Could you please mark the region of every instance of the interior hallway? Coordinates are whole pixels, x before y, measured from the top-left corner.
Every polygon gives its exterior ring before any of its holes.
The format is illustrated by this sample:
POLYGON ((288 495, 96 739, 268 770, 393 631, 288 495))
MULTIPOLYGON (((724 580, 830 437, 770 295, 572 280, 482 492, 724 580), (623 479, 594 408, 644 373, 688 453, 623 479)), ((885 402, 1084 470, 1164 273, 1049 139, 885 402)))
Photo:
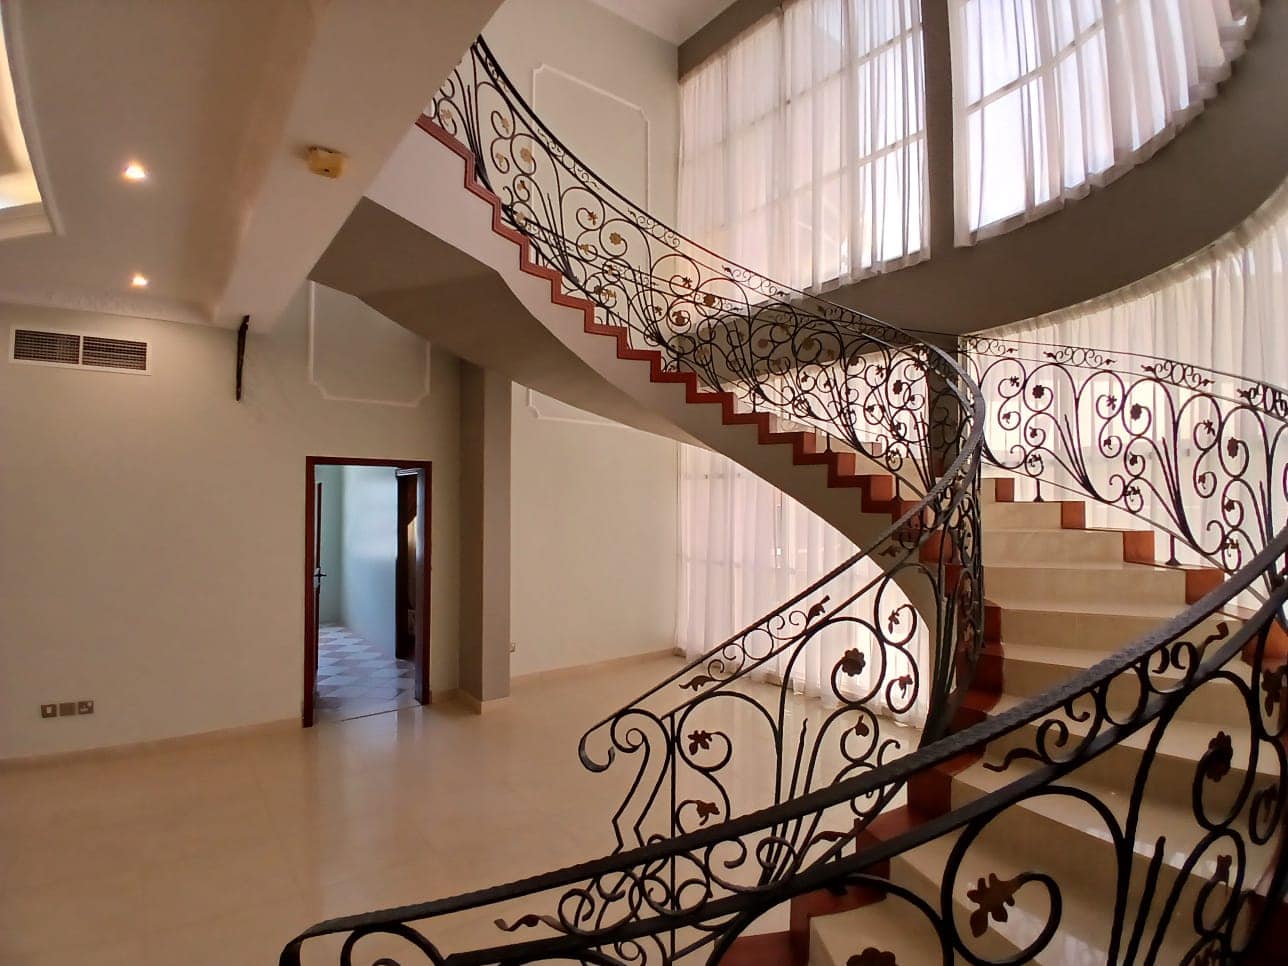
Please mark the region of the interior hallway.
POLYGON ((320 628, 315 703, 315 719, 317 723, 333 722, 415 706, 414 661, 398 659, 341 624, 325 624, 320 628))

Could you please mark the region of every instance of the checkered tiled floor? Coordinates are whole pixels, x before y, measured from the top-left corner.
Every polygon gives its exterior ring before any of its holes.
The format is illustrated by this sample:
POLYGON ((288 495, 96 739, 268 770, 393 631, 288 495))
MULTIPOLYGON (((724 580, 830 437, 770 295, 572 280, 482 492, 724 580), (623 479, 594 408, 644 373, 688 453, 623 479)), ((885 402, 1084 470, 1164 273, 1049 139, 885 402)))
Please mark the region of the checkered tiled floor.
POLYGON ((341 625, 323 624, 320 631, 315 706, 316 719, 320 721, 336 721, 415 705, 414 686, 414 662, 397 659, 341 625))

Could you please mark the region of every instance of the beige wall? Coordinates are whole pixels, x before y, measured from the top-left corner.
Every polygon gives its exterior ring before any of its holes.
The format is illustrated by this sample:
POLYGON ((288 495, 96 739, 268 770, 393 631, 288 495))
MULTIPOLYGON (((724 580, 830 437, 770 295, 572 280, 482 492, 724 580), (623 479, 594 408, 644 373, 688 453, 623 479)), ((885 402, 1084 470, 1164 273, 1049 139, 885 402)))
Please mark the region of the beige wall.
POLYGON ((549 128, 589 166, 637 204, 646 204, 650 212, 665 220, 674 220, 678 149, 678 116, 677 47, 585 0, 508 0, 496 13, 482 33, 502 67, 549 128), (639 148, 647 136, 648 170, 641 168, 639 148))
POLYGON ((461 405, 461 596, 459 680, 462 693, 480 703, 508 697, 510 680, 510 617, 511 543, 510 502, 511 485, 510 382, 504 375, 462 362, 460 367, 461 405))
POLYGON ((514 385, 512 427, 512 637, 517 647, 510 661, 515 675, 667 649, 673 646, 678 572, 678 444, 672 440, 617 425, 537 394, 530 409, 527 389, 514 385))
POLYGON ((457 686, 458 363, 446 353, 433 353, 429 395, 413 407, 327 400, 308 380, 307 298, 299 296, 270 336, 251 335, 247 346, 245 399, 233 401, 235 333, 226 330, 6 305, 0 307, 0 330, 7 339, 12 324, 47 326, 150 341, 154 373, 144 376, 68 370, 0 362, 0 758, 152 739, 295 717, 301 708, 305 455, 434 460, 432 682, 437 690, 457 686), (97 703, 94 716, 40 720, 41 702, 93 698, 97 703))

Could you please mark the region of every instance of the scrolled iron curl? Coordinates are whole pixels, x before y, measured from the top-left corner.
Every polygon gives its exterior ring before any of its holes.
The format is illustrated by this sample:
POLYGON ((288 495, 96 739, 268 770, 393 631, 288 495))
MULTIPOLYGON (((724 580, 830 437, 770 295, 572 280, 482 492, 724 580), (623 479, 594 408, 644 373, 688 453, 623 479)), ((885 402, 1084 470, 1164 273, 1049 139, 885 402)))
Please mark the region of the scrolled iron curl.
POLYGON ((1273 469, 1285 461, 1285 425, 1269 426, 1264 412, 1245 399, 1229 399, 1205 388, 1213 381, 1194 367, 1158 365, 1157 371, 1142 375, 1023 358, 994 344, 969 358, 982 387, 999 399, 988 417, 1008 442, 1006 454, 988 450, 990 460, 1038 481, 1048 480, 1139 516, 1152 506, 1155 524, 1173 534, 1220 567, 1232 572, 1269 540, 1274 528, 1266 500, 1288 501, 1288 470, 1273 493, 1255 481, 1274 479, 1273 469), (1087 421, 1095 427, 1094 451, 1111 465, 1092 470, 1085 457, 1082 437, 1087 421), (1197 513, 1207 518, 1200 527, 1197 513))

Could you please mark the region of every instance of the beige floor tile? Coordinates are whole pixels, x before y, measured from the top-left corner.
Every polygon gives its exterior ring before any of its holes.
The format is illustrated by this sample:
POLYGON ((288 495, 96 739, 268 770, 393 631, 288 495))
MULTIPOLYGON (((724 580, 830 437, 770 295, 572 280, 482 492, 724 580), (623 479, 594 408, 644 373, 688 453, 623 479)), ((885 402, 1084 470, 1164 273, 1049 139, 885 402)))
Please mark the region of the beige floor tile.
POLYGON ((212 918, 249 914, 258 908, 300 899, 299 887, 281 844, 269 841, 244 843, 197 856, 178 856, 158 862, 143 875, 141 885, 144 908, 142 917, 147 932, 201 922, 212 918))
POLYGON ((161 928, 149 934, 144 943, 146 954, 141 961, 149 966, 255 966, 270 966, 276 962, 284 942, 283 926, 306 915, 306 905, 300 898, 294 898, 265 904, 226 915, 215 916, 178 926, 161 928))
MULTIPOLYGON (((620 795, 624 776, 591 776, 579 763, 575 744, 586 727, 677 665, 668 660, 517 681, 512 703, 483 717, 451 702, 311 729, 208 742, 191 747, 0 771, 0 963, 272 963, 286 939, 318 919, 453 895, 600 855, 614 845, 608 818, 620 795)), ((434 924, 451 935, 496 938, 491 913, 434 924)))
POLYGON ((137 871, 123 871, 111 876, 82 881, 76 880, 7 891, 0 900, 0 963, 21 962, 38 957, 52 957, 62 951, 102 944, 107 947, 124 944, 141 937, 144 931, 145 904, 141 878, 137 871))

